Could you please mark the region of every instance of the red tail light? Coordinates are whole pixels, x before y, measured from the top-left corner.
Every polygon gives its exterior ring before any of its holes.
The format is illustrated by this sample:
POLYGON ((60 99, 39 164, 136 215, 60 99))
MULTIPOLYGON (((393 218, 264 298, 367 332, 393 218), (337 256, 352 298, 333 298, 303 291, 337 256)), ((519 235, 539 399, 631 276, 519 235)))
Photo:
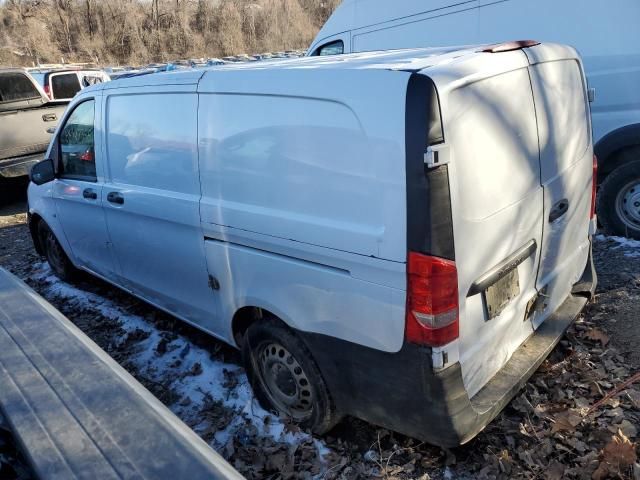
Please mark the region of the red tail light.
POLYGON ((45 85, 44 87, 44 91, 47 96, 50 99, 52 99, 49 85, 45 85))
POLYGON ((598 159, 594 153, 593 160, 593 168, 592 189, 591 206, 590 215, 590 219, 594 218, 596 214, 596 203, 597 189, 598 167, 598 159))
POLYGON ((437 347, 447 344, 459 337, 459 330, 458 285, 456 264, 452 261, 411 252, 408 259, 408 276, 406 326, 406 338, 408 342, 437 347))
POLYGON ((94 155, 92 151, 91 150, 87 150, 80 156, 80 160, 90 162, 94 162, 94 155))

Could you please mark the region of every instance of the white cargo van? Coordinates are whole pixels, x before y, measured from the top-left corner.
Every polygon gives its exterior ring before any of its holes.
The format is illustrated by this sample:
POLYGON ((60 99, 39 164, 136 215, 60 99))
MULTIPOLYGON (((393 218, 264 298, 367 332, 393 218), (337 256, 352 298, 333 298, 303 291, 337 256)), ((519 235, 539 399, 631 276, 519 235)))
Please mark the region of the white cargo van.
POLYGON ((454 446, 470 440, 497 414, 551 350, 595 289, 590 236, 593 226, 593 155, 586 86, 578 54, 568 46, 523 44, 487 48, 426 49, 249 64, 132 78, 88 88, 73 100, 43 162, 34 167, 29 193, 29 223, 35 244, 61 278, 68 279, 80 267, 243 350, 249 376, 264 407, 285 414, 317 432, 325 432, 344 415, 353 415, 439 445, 454 446))
POLYGON ((326 55, 377 50, 502 42, 514 39, 531 38, 545 42, 557 42, 574 46, 583 59, 589 85, 595 95, 592 108, 595 149, 599 165, 599 185, 598 218, 609 233, 640 238, 640 30, 636 27, 640 16, 640 3, 636 0, 617 0, 613 2, 598 0, 457 0, 398 0, 391 2, 384 0, 344 0, 317 36, 307 55, 326 55))

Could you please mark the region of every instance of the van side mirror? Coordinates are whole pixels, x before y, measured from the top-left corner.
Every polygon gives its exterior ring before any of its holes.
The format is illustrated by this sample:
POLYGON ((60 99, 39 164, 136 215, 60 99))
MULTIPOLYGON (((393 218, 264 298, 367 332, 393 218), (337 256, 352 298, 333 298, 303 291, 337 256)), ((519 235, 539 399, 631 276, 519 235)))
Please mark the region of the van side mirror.
POLYGON ((35 164, 32 168, 30 172, 30 181, 37 185, 41 185, 53 181, 55 178, 55 173, 54 164, 51 159, 45 159, 35 164))

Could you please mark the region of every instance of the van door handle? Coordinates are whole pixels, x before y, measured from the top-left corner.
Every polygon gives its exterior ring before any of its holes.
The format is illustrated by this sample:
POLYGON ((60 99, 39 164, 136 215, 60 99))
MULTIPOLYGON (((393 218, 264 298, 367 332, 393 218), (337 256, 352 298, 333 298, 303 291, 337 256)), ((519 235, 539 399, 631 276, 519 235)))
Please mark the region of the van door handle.
POLYGON ((568 199, 562 199, 553 206, 550 213, 549 218, 549 223, 553 223, 567 213, 569 209, 569 203, 568 199))
POLYGON ((92 200, 96 200, 98 197, 97 193, 94 189, 90 188, 86 188, 88 189, 83 190, 83 198, 92 200))
POLYGON ((117 192, 109 192, 107 196, 107 200, 111 203, 117 204, 120 205, 124 204, 124 198, 121 193, 117 192))
POLYGON ((57 118, 56 114, 46 114, 42 115, 43 122, 49 122, 57 120, 57 118))

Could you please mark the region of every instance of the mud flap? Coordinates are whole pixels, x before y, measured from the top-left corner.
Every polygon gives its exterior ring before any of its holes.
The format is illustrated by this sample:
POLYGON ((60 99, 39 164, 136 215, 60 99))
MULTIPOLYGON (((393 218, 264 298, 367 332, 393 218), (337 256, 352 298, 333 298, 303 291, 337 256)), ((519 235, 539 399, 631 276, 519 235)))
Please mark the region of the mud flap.
POLYGON ((590 299, 591 299, 595 293, 597 285, 597 274, 593 259, 593 237, 590 240, 589 254, 586 267, 580 279, 572 288, 572 295, 585 296, 590 299))

